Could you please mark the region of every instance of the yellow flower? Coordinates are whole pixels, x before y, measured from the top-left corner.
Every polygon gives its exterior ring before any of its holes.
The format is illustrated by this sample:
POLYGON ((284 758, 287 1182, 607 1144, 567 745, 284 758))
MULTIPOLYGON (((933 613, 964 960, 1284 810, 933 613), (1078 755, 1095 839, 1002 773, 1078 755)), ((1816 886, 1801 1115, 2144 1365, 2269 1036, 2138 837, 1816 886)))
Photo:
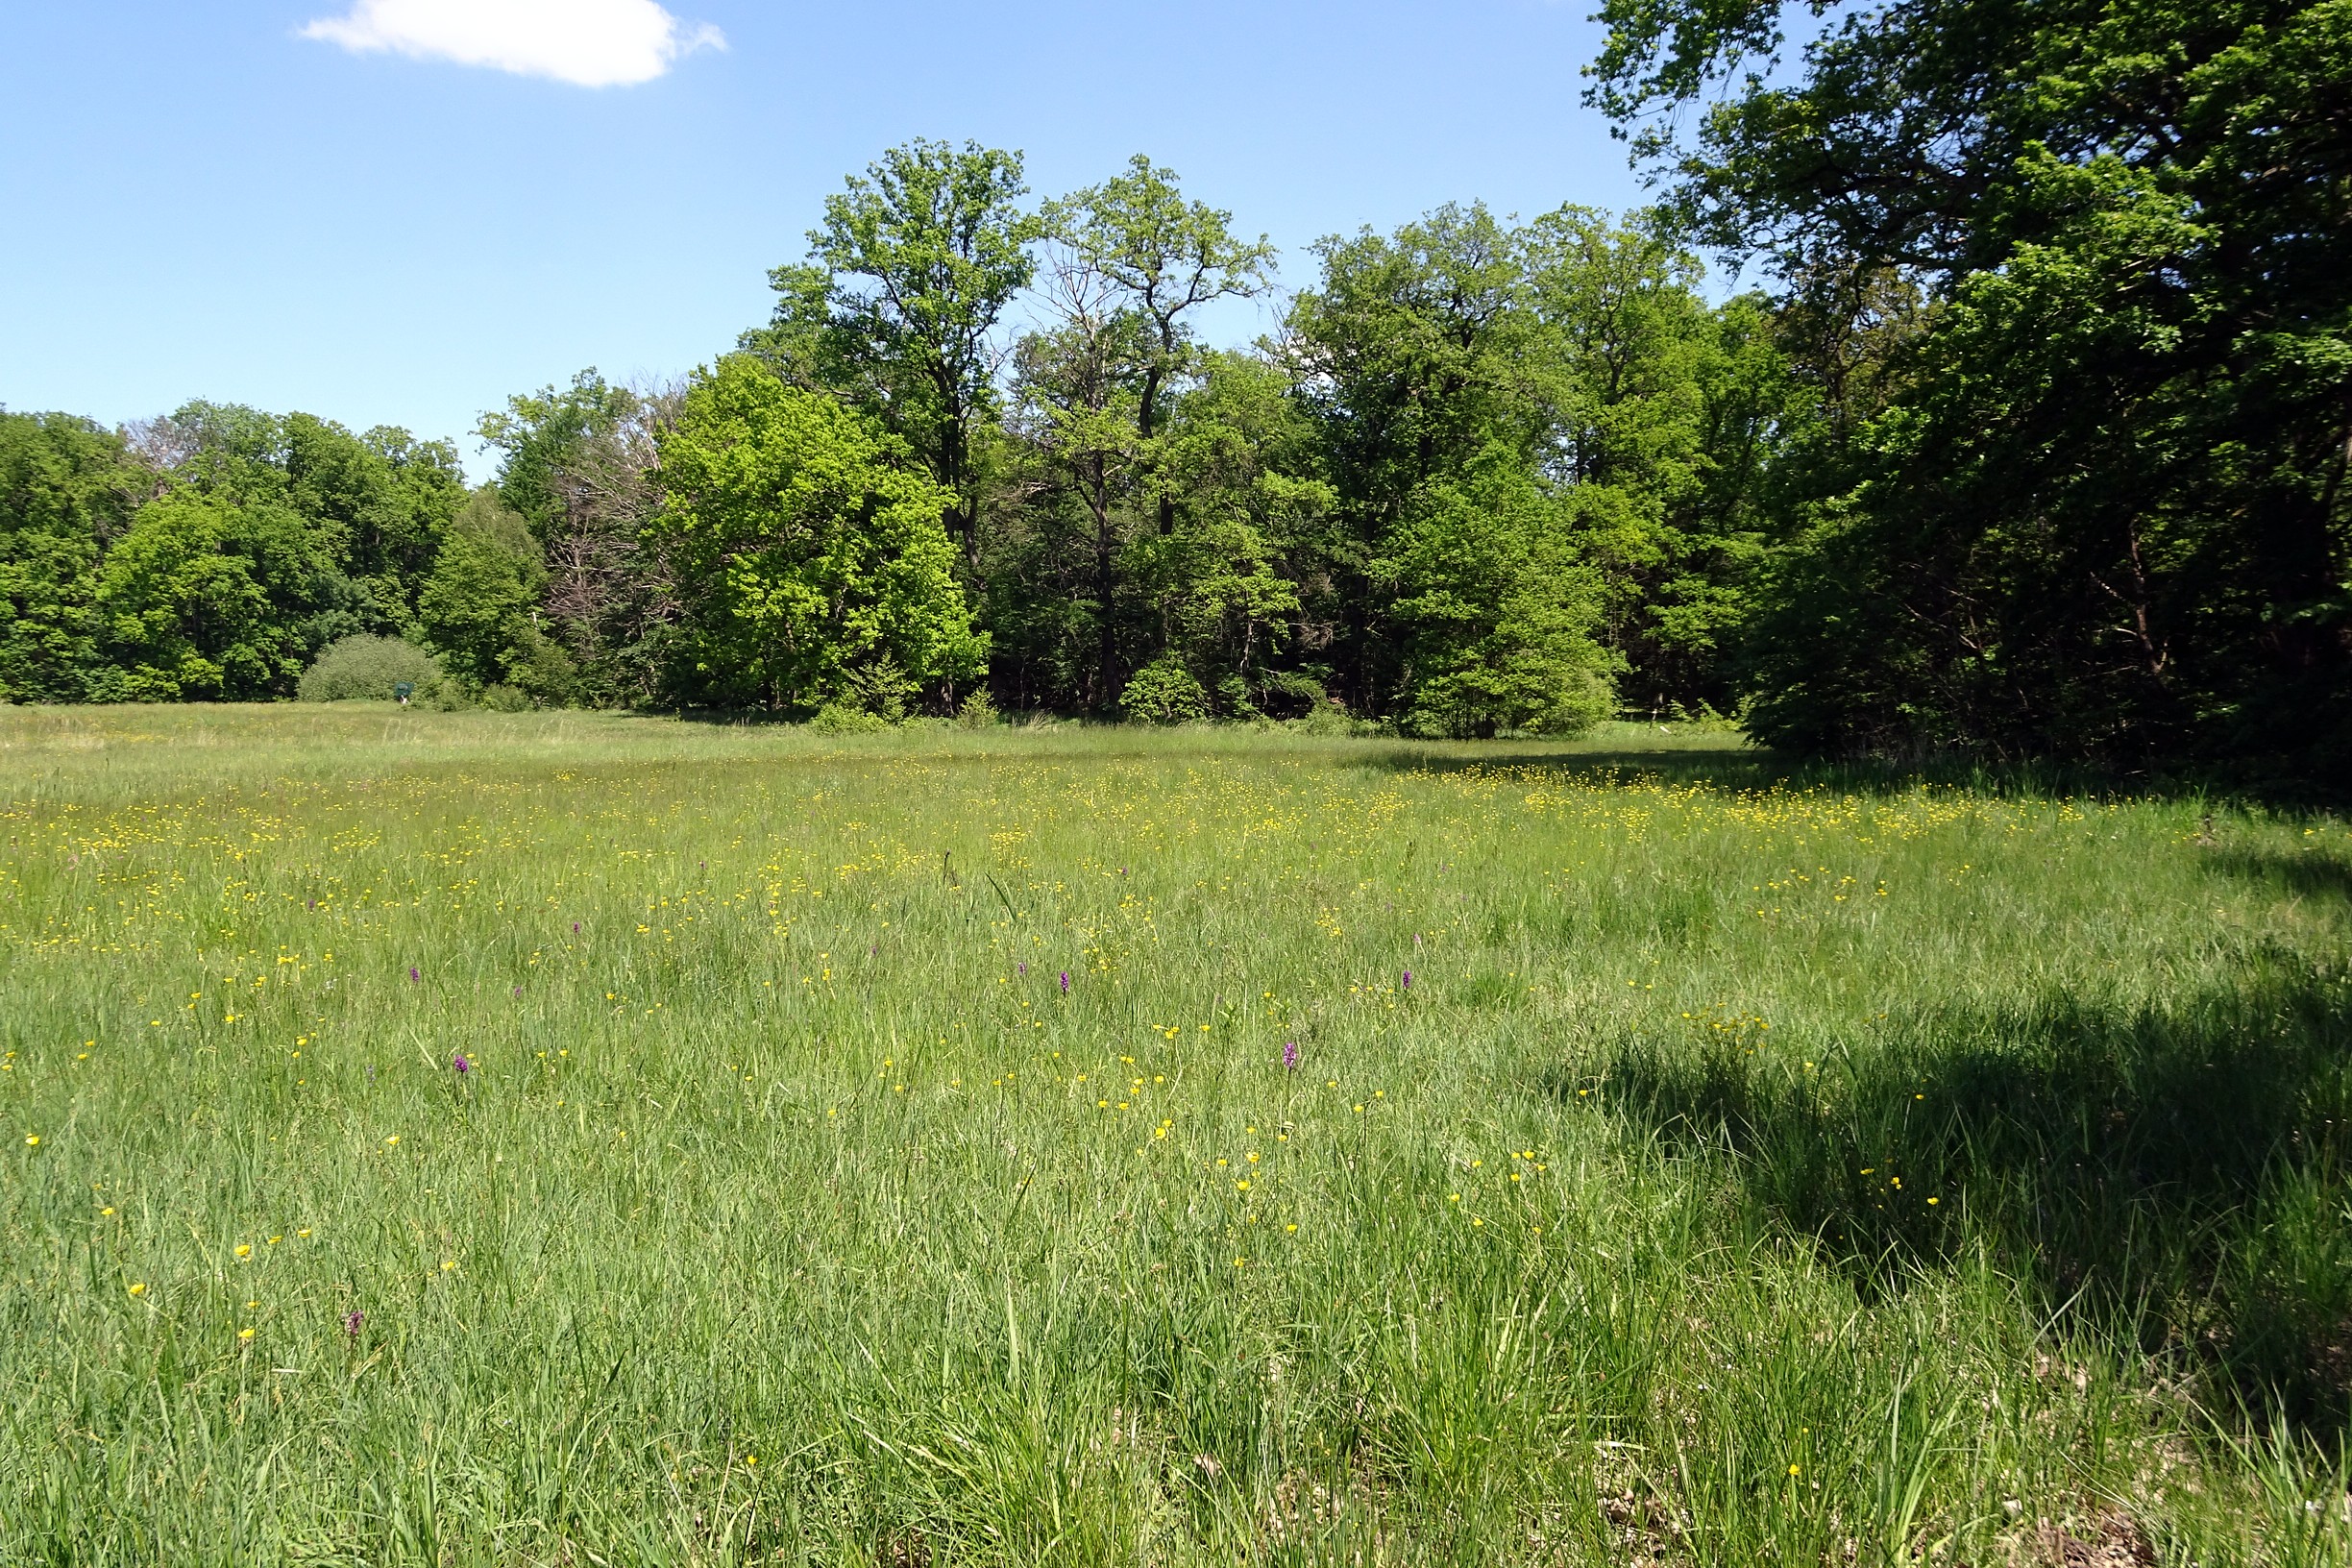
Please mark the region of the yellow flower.
POLYGON ((243 1341, 249 1341, 254 1338, 256 1331, 251 1326, 239 1331, 238 1338, 243 1341))
POLYGON ((399 1135, 392 1135, 385 1138, 383 1141, 386 1146, 392 1146, 397 1145, 399 1139, 399 1135))
POLYGON ((296 1233, 299 1237, 307 1238, 311 1234, 309 1229, 306 1228, 300 1230, 296 1233))
POLYGON ((443 1272, 453 1271, 458 1266, 453 1260, 444 1260, 440 1265, 443 1272))
POLYGON ((234 1255, 240 1259, 250 1258, 252 1250, 251 1244, 238 1244, 234 1250, 234 1255))
POLYGON ((144 1282, 134 1282, 127 1286, 127 1293, 131 1296, 135 1297, 144 1293, 148 1287, 144 1282))
POLYGON ((1792 1478, 1801 1474, 1801 1466, 1795 1463, 1791 1463, 1788 1467, 1788 1473, 1792 1478))
POLYGON ((27 1134, 24 1141, 28 1147, 37 1147, 40 1142, 40 1136, 34 1134, 27 1134))
POLYGON ((102 1208, 101 1213, 102 1216, 112 1216, 115 1213, 114 1208, 110 1206, 102 1208))

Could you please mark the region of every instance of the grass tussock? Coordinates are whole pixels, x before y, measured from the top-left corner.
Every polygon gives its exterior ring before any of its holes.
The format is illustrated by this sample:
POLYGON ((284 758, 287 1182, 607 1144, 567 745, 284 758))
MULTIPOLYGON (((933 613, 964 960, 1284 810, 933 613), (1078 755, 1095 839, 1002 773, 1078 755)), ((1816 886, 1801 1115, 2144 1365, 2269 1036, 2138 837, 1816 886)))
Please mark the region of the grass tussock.
POLYGON ((0 713, 0 1561, 115 1563, 1042 1563, 2298 1564, 2352 1561, 2343 1448, 2351 1394, 2352 837, 2343 822, 2146 800, 1790 776, 1720 736, 1607 734, 1580 747, 1434 747, 1227 733, 964 730, 849 737, 580 715, 423 715, 337 707, 0 713))

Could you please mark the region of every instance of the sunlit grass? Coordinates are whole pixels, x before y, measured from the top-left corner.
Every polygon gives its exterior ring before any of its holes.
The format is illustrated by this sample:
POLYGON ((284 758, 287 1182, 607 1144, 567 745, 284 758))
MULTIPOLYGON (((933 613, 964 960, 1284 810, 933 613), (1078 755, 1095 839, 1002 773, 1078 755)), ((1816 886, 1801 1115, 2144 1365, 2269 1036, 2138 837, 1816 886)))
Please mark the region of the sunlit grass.
POLYGON ((0 1110, 8 1168, 0 1560, 110 1562, 1861 1562, 2058 1560, 2060 1532, 2184 1563, 2345 1561, 2344 1385, 2352 1374, 2352 1232, 2344 1175, 2352 840, 2343 823, 2144 801, 1790 780, 1723 737, 1623 729, 1579 747, 1417 747, 1229 733, 934 731, 865 739, 592 716, 411 715, 357 708, 0 711, 0 1110))

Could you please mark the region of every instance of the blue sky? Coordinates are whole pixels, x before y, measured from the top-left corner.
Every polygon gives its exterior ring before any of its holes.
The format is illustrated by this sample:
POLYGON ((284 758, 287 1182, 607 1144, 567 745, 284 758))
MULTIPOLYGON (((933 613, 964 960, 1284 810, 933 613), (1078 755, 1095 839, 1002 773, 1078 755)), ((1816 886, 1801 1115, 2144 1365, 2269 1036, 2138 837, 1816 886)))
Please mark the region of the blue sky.
MULTIPOLYGON (((1598 35, 1580 0, 1455 0, 1442 4, 1199 0, 1188 6, 837 4, 655 0, 0 0, 0 404, 127 421, 199 396, 463 437, 481 410, 592 363, 618 380, 676 375, 718 353, 767 311, 766 268, 799 256, 825 196, 885 146, 918 135, 1021 148, 1041 195, 1100 180, 1140 150, 1283 249, 1286 282, 1310 281, 1314 238, 1367 223, 1385 229, 1451 198, 1531 213, 1571 201, 1616 208, 1641 199, 1620 145, 1578 100, 1598 35)), ((1218 318, 1213 335, 1245 340, 1263 325, 1254 306, 1218 318)))

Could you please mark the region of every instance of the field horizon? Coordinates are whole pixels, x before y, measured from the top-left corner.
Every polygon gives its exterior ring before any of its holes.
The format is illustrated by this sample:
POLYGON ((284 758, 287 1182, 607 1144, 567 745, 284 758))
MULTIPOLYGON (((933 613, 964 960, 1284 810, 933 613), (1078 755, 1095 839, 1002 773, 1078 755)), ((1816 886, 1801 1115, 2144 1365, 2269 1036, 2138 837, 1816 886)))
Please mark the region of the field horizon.
POLYGON ((2341 818, 2193 796, 2110 796, 1789 765, 1720 732, 1620 723, 1579 742, 1433 743, 1078 725, 823 737, 793 725, 311 705, 0 709, 0 1104, 9 1119, 0 1562, 808 1563, 2352 1563, 2344 1441, 2352 1401, 2352 832, 2341 818))

